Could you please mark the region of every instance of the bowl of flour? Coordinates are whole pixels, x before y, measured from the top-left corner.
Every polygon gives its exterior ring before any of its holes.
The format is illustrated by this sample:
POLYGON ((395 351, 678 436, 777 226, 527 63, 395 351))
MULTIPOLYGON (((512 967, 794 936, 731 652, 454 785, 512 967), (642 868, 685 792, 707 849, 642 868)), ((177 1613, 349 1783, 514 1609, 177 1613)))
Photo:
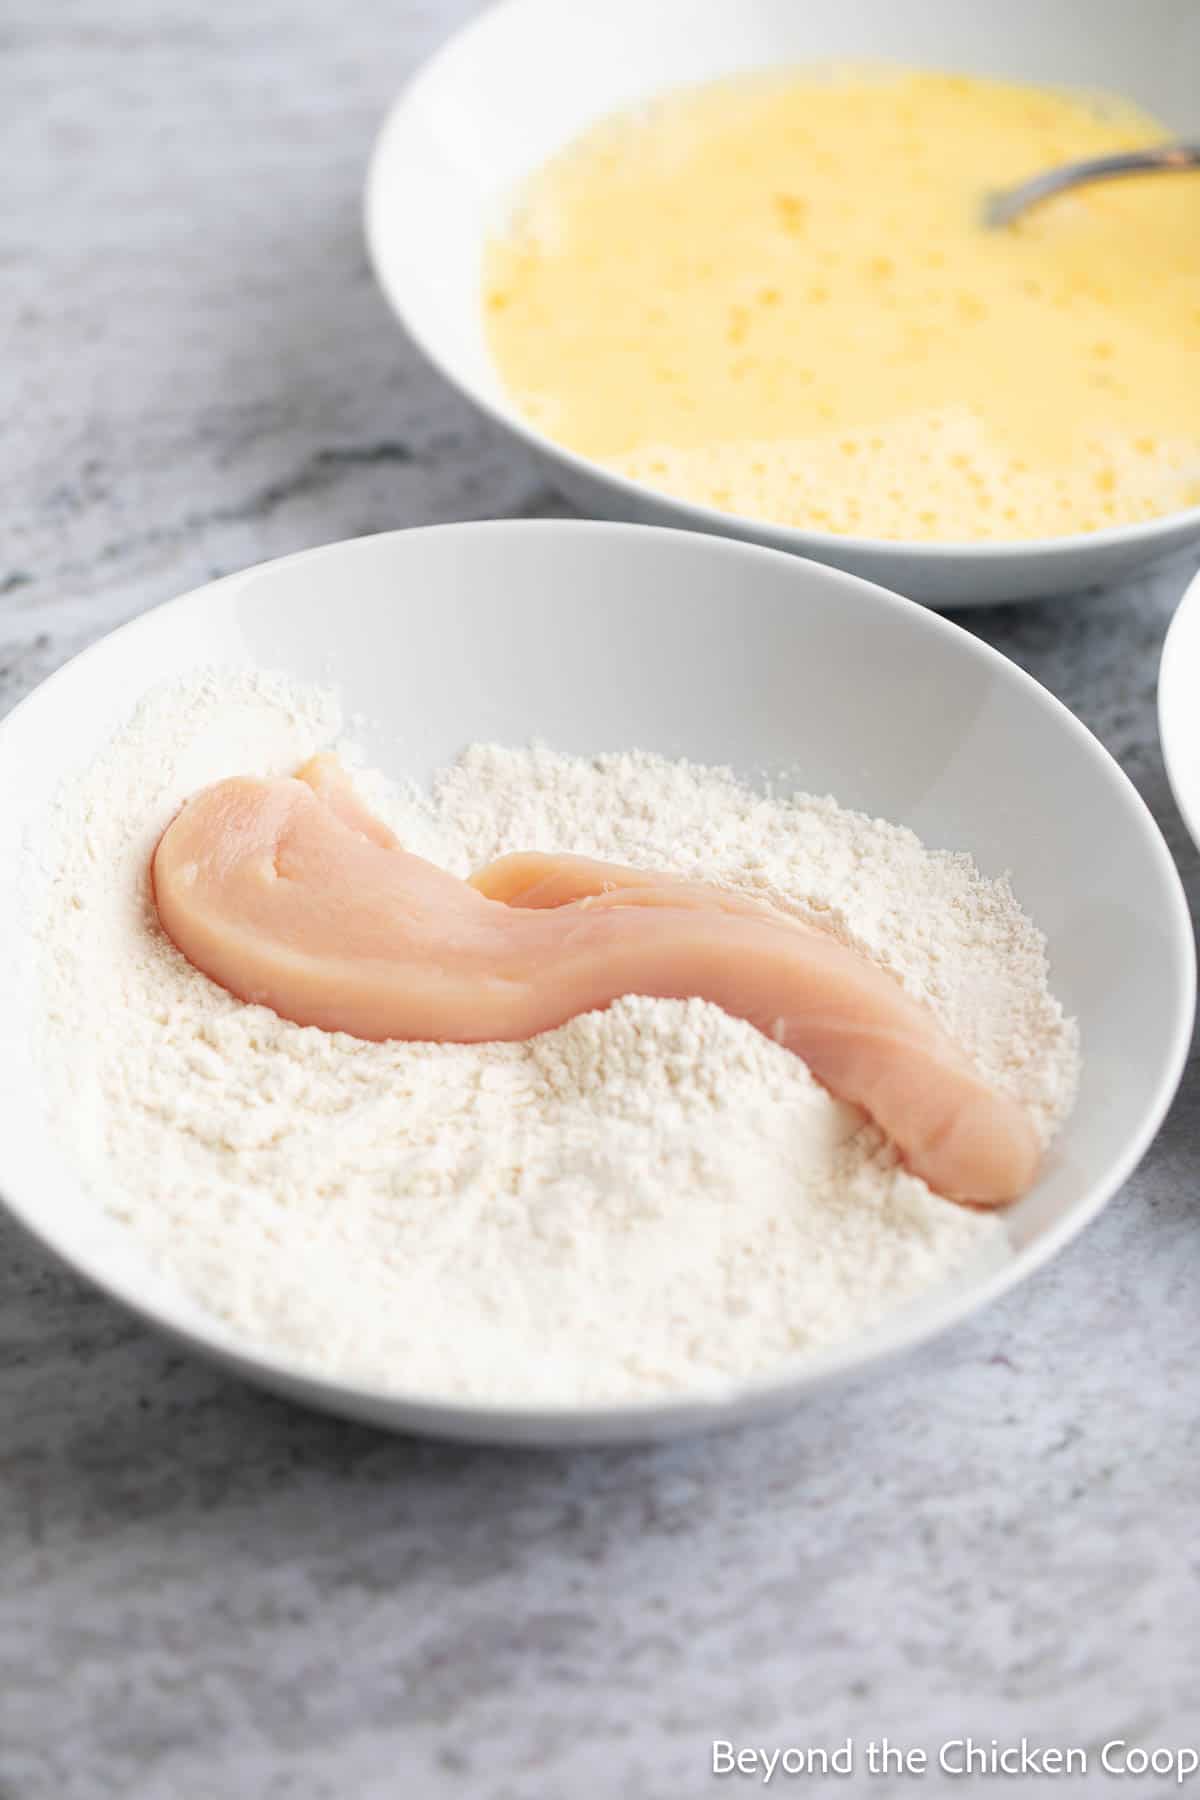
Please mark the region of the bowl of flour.
POLYGON ((1194 969, 1188 912, 1167 849, 1134 789, 1087 731, 1028 677, 957 627, 858 579, 756 547, 671 531, 577 522, 509 522, 413 530, 330 546, 226 578, 115 633, 54 676, 0 727, 0 918, 11 953, 0 975, 0 1088, 7 1100, 0 1191, 12 1214, 75 1268, 153 1324, 265 1385, 346 1414, 398 1427, 494 1441, 597 1441, 658 1436, 764 1414, 927 1339, 1019 1281, 1069 1240, 1124 1180, 1150 1141, 1177 1084, 1193 1017, 1194 969), (938 1020, 988 1081, 1024 1106, 1044 1148, 1037 1185, 1003 1212, 973 1211, 930 1191, 865 1115, 831 1095, 789 1050, 708 1002, 627 996, 522 1043, 371 1042, 296 1024, 236 999, 186 962, 157 926, 147 870, 156 841, 187 797, 231 775, 285 776, 325 748, 339 752, 361 797, 410 850, 460 876, 514 850, 569 852, 716 883, 817 924, 882 966, 938 1020))

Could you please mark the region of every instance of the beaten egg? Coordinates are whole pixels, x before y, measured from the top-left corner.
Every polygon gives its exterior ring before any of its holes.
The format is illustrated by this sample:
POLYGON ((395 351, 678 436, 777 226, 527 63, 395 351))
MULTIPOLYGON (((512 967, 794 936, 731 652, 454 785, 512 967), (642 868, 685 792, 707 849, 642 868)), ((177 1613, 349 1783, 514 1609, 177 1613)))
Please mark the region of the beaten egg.
POLYGON ((484 302, 490 348, 514 406, 551 438, 621 474, 686 500, 775 523, 879 538, 952 542, 1061 536, 1149 518, 1200 503, 1200 176, 1159 175, 1075 190, 996 232, 981 223, 984 194, 1061 162, 1163 140, 1167 132, 1124 100, 938 73, 858 67, 744 77, 670 94, 593 128, 528 180, 485 255, 484 302))

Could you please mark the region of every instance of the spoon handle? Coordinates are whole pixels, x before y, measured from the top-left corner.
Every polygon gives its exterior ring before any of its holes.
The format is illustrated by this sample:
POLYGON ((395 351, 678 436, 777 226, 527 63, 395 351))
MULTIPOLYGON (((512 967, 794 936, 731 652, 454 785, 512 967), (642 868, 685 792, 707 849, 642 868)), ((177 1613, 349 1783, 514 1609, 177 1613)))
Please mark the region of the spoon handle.
POLYGON ((1173 143, 1138 151, 1114 154, 1068 164, 1042 173, 1018 185, 988 194, 984 206, 984 222, 990 229, 1007 225, 1029 208, 1059 193, 1091 182, 1151 172, 1195 170, 1200 167, 1200 143, 1173 143))

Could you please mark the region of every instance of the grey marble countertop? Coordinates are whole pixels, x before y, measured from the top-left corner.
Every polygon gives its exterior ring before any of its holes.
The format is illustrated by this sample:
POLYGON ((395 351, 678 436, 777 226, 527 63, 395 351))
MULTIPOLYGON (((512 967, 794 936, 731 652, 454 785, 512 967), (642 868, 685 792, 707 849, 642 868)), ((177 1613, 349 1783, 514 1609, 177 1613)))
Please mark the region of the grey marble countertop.
MULTIPOLYGON (((1086 1236, 1021 1290, 917 1359, 774 1425, 670 1448, 567 1454, 498 1453, 388 1438, 269 1400, 167 1347, 0 1226, 0 1795, 6 1800, 158 1799, 471 1800, 676 1800, 760 1783, 710 1777, 712 1739, 767 1746, 856 1743, 861 1772, 848 1780, 774 1780, 770 1791, 907 1794, 916 1778, 861 1774, 870 1739, 929 1749, 956 1737, 1088 1746, 1123 1737, 1151 1746, 1196 1742, 1200 1175, 1198 1084, 1191 1078, 1143 1168, 1086 1236)), ((372 284, 359 235, 358 194, 372 129, 401 78, 471 8, 466 0, 217 0, 9 0, 3 23, 5 379, 0 637, 0 711, 97 634, 222 571, 324 540, 420 521, 567 511, 526 464, 404 346, 372 284)), ((1163 825, 1196 900, 1200 868, 1171 804, 1156 742, 1154 696, 1158 648, 1186 568, 1121 589, 965 619, 1075 708, 1121 761, 1163 825)), ((1153 1782, 1092 1778, 1068 1791, 1148 1794, 1153 1782)), ((977 1791, 1057 1792, 1050 1778, 976 1782, 977 1791)))

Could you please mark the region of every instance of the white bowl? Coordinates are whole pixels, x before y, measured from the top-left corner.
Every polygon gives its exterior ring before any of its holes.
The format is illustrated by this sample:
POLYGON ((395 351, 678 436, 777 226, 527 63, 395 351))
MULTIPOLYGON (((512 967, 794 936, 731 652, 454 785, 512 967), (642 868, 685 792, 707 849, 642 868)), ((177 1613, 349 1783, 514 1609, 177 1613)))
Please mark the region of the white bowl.
POLYGON ((1170 785, 1177 805, 1193 841, 1200 847, 1200 616, 1200 572, 1187 586, 1166 634, 1161 655, 1157 697, 1160 740, 1170 785))
POLYGON ((594 119, 662 89, 755 67, 834 57, 866 56, 1041 82, 1109 88, 1142 103, 1180 133, 1196 125, 1196 69, 1200 64, 1200 8, 1191 0, 1091 0, 1084 23, 1076 0, 1012 0, 1002 8, 940 0, 744 0, 503 0, 443 47, 400 95, 378 139, 367 182, 365 229, 382 290, 417 344, 446 377, 536 454, 551 479, 587 513, 734 535, 843 567, 933 605, 963 606, 1063 592, 1113 582, 1200 536, 1200 506, 1152 521, 1048 540, 966 544, 901 543, 772 525, 672 498, 616 475, 550 440, 523 419, 506 395, 484 339, 481 300, 481 251, 517 183, 594 119))
POLYGON ((72 1266, 156 1325, 268 1386, 380 1424, 488 1440, 575 1441, 652 1437, 766 1413, 932 1335, 1024 1278, 1067 1242, 1120 1186, 1150 1142, 1178 1082, 1191 1029, 1195 980, 1191 926, 1175 867, 1148 812, 1124 774, 1081 724, 1016 666, 938 615, 838 571, 726 539, 619 525, 545 521, 449 526, 377 536, 305 552, 222 580, 162 607, 89 649, 36 690, 0 727, 0 1093, 0 1189, 13 1215, 72 1266), (380 768, 422 779, 474 738, 522 743, 536 736, 573 753, 634 746, 735 766, 749 781, 783 768, 847 805, 911 825, 929 845, 968 849, 988 875, 1011 870, 1018 898, 1048 935, 1054 990, 1080 1022, 1085 1062, 1080 1097, 1035 1189, 1007 1213, 1013 1258, 895 1314, 877 1334, 711 1398, 579 1410, 449 1406, 415 1393, 371 1391, 327 1381, 232 1334, 149 1268, 136 1240, 83 1188, 48 1125, 29 1045, 39 997, 19 850, 58 788, 86 766, 151 685, 212 663, 269 668, 339 687, 380 768))

